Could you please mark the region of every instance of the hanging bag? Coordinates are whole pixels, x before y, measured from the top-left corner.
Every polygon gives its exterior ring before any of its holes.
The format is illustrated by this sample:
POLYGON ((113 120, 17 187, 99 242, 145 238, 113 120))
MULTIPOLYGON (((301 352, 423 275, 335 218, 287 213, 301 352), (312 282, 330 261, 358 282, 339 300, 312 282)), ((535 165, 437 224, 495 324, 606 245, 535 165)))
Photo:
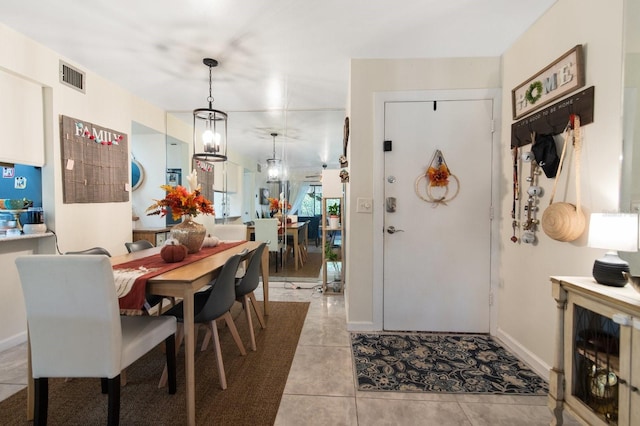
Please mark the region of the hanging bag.
POLYGON ((539 135, 533 140, 532 149, 536 162, 543 170, 547 178, 554 178, 559 170, 559 158, 557 154, 556 145, 553 136, 549 134, 542 134, 544 135, 539 135))
POLYGON ((573 132, 571 132, 571 127, 569 124, 565 133, 564 144, 557 171, 552 193, 550 199, 550 204, 543 213, 542 220, 542 228, 546 235, 555 240, 566 242, 574 241, 582 234, 585 228, 585 217, 581 209, 580 178, 580 162, 581 144, 580 121, 579 116, 575 115, 573 119, 573 132), (576 204, 561 202, 553 203, 559 176, 562 169, 563 161, 566 153, 568 141, 573 136, 576 189, 576 204))

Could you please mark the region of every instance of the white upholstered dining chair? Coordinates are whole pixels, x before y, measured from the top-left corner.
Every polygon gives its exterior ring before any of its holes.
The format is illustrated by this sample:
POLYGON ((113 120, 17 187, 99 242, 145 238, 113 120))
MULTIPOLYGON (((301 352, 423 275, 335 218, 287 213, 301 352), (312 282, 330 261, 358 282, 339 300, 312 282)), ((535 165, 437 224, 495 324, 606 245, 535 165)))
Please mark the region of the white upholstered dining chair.
POLYGON ((280 253, 280 258, 282 261, 282 255, 283 245, 280 240, 278 233, 279 221, 276 217, 272 219, 254 219, 255 241, 266 242, 270 254, 275 252, 276 262, 276 266, 275 271, 278 272, 278 253, 280 253))
MULTIPOLYGON (((230 241, 234 242, 237 241, 243 241, 247 240, 247 225, 243 224, 215 224, 212 229, 212 235, 220 239, 221 242, 230 241)), ((236 277, 239 278, 245 274, 246 268, 246 262, 242 261, 240 264, 236 273, 236 277)))
POLYGON ((216 224, 212 229, 212 235, 216 236, 222 241, 242 241, 247 240, 247 225, 243 224, 216 224))
POLYGON ((16 259, 26 307, 35 398, 34 425, 45 425, 47 421, 48 393, 48 378, 60 377, 69 378, 76 377, 101 378, 102 393, 108 393, 108 425, 117 425, 119 421, 120 403, 120 375, 122 370, 164 341, 166 345, 166 357, 169 368, 169 393, 176 393, 175 334, 177 326, 175 317, 129 316, 120 316, 112 266, 107 255, 79 255, 71 256, 49 255, 27 255, 16 259))

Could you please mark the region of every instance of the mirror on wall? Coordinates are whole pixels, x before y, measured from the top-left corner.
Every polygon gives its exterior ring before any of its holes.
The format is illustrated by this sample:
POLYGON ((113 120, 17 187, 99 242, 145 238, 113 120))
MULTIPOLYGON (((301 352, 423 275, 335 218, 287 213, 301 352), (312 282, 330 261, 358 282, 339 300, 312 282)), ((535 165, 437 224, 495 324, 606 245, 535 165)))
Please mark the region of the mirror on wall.
MULTIPOLYGON (((620 200, 620 211, 640 213, 640 0, 626 0, 625 5, 624 56, 623 123, 623 157, 620 200)), ((640 252, 634 253, 623 253, 623 257, 629 261, 632 274, 640 276, 640 252)))

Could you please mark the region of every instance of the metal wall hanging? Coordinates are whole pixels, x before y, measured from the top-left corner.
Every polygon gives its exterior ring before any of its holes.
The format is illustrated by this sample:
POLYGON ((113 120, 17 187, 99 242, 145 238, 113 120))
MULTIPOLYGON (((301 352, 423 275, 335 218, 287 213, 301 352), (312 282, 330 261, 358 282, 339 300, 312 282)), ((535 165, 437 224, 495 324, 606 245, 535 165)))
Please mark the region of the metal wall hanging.
MULTIPOLYGON (((521 237, 521 242, 528 244, 537 244, 536 232, 539 221, 537 217, 539 196, 541 198, 543 191, 542 187, 537 184, 538 177, 541 173, 540 167, 533 152, 529 151, 522 154, 522 161, 530 163, 530 173, 526 180, 530 185, 527 191, 527 202, 524 208, 526 215, 526 219, 522 225, 523 233, 521 237)), ((536 134, 531 134, 531 140, 536 141, 536 134)))
POLYGON ((415 182, 415 192, 418 197, 424 201, 431 203, 436 207, 441 204, 446 205, 458 195, 460 188, 460 184, 458 179, 451 171, 447 165, 441 150, 436 150, 428 167, 425 173, 418 176, 415 182), (450 183, 455 180, 455 192, 450 197, 450 183), (423 179, 425 182, 424 186, 422 183, 423 179))

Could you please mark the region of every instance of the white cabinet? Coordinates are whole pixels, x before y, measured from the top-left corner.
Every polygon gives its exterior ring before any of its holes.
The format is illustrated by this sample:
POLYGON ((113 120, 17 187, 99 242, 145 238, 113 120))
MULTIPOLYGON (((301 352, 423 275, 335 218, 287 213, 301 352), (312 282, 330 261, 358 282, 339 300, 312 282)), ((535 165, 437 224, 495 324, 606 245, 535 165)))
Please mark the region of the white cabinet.
POLYGON ((568 407, 582 422, 592 425, 603 424, 640 425, 640 294, 628 285, 622 288, 605 286, 597 283, 590 277, 551 277, 553 296, 557 303, 558 327, 556 331, 556 349, 553 367, 550 374, 549 406, 555 416, 551 424, 562 425, 562 409, 568 407))
POLYGON ((241 179, 239 175, 241 169, 236 163, 226 162, 226 168, 227 188, 227 192, 234 193, 238 192, 238 186, 241 179))
POLYGON ((0 116, 2 116, 2 138, 0 138, 0 162, 29 165, 39 167, 44 166, 45 160, 43 115, 43 91, 41 86, 11 74, 0 71, 0 116), (27 120, 25 125, 25 117, 31 117, 31 120, 27 120))
POLYGON ((344 272, 343 268, 344 244, 344 232, 343 221, 344 201, 344 197, 326 197, 322 199, 322 211, 323 213, 321 226, 323 255, 322 261, 323 275, 323 286, 323 294, 342 293, 344 288, 344 272))
POLYGON ((234 193, 238 192, 239 185, 241 185, 242 179, 240 176, 240 172, 241 168, 237 164, 226 161, 228 162, 213 163, 213 190, 220 192, 229 192, 234 193))

